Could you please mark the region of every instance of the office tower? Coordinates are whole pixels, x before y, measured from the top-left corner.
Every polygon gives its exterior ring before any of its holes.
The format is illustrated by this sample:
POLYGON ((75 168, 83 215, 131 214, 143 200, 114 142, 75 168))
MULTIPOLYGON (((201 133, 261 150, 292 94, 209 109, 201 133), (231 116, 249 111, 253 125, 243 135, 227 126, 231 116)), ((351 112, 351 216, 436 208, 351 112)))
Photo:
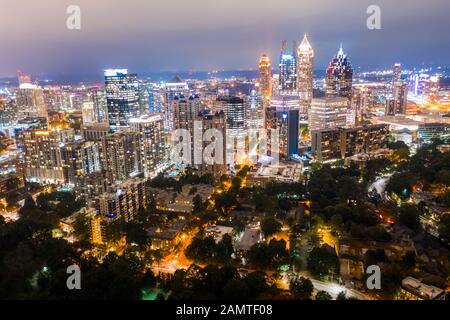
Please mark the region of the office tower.
POLYGON ((145 180, 137 178, 130 179, 123 183, 111 187, 108 191, 97 198, 97 211, 98 215, 110 221, 120 219, 126 222, 133 220, 137 215, 138 209, 145 204, 145 180))
POLYGON ((137 117, 140 113, 139 96, 140 98, 139 86, 139 82, 136 74, 128 74, 127 69, 111 69, 105 71, 105 86, 107 103, 108 117, 109 124, 112 131, 115 131, 122 127, 128 126, 130 118, 137 117))
POLYGON ((242 98, 233 96, 223 96, 218 98, 217 97, 217 102, 220 109, 225 113, 226 119, 226 124, 227 132, 230 134, 234 133, 238 130, 245 130, 245 116, 244 101, 242 98))
POLYGON ((373 125, 350 128, 342 128, 319 130, 311 131, 312 145, 311 149, 314 159, 321 162, 326 161, 349 158, 355 155, 375 153, 381 149, 386 148, 389 135, 388 125, 381 124, 377 125, 373 125))
POLYGON ((408 100, 408 88, 409 88, 408 84, 401 81, 394 83, 394 92, 393 96, 388 96, 386 100, 386 115, 394 116, 397 115, 404 115, 406 112, 408 100))
POLYGON ((346 98, 350 100, 352 96, 352 90, 353 70, 349 60, 346 54, 345 54, 341 45, 339 51, 335 57, 331 61, 326 71, 326 96, 330 98, 337 97, 342 97, 346 98))
POLYGON ((67 143, 74 141, 74 129, 64 129, 59 131, 37 130, 29 130, 21 132, 18 140, 22 155, 24 167, 24 171, 27 181, 42 183, 64 183, 64 176, 60 149, 67 143))
POLYGON ((177 75, 168 82, 162 85, 161 89, 162 111, 164 119, 164 126, 166 130, 174 129, 174 120, 173 101, 174 97, 180 94, 187 96, 189 93, 189 88, 186 82, 177 75))
POLYGON ((233 96, 223 96, 218 98, 216 102, 218 109, 223 111, 226 117, 227 143, 227 163, 239 162, 246 157, 245 152, 245 141, 246 137, 245 124, 245 115, 244 100, 241 98, 233 96))
POLYGON ((245 127, 248 129, 253 129, 258 130, 264 128, 264 101, 265 97, 258 93, 253 89, 250 95, 244 97, 245 109, 245 120, 246 122, 245 127))
POLYGON ((426 85, 424 88, 424 94, 426 97, 428 103, 431 104, 437 104, 439 100, 439 85, 440 81, 438 75, 434 75, 436 76, 431 76, 426 83, 426 85))
POLYGON ((149 177, 153 177, 163 168, 166 151, 166 137, 164 129, 163 118, 161 114, 152 114, 150 115, 144 115, 138 118, 130 119, 130 123, 131 131, 137 134, 137 153, 136 151, 138 165, 137 172, 142 172, 146 178, 149 177))
POLYGON ((45 103, 43 92, 42 88, 36 85, 27 83, 22 83, 16 93, 16 97, 18 112, 21 117, 36 117, 47 118, 48 116, 47 107, 45 103))
POLYGON ((319 130, 331 129, 335 129, 341 127, 346 127, 348 123, 348 119, 347 119, 349 111, 348 99, 344 98, 322 98, 320 99, 313 99, 311 105, 309 116, 309 127, 310 131, 319 130))
POLYGON ((136 133, 130 132, 117 132, 103 136, 100 142, 101 162, 102 168, 108 172, 108 178, 111 183, 115 183, 124 182, 137 172, 137 163, 136 150, 137 142, 137 137, 136 133))
POLYGON ((61 154, 65 183, 75 184, 75 178, 84 175, 90 174, 101 170, 99 147, 97 143, 90 141, 78 140, 73 142, 65 143, 61 148, 61 154))
MULTIPOLYGON (((278 154, 285 158, 287 158, 298 154, 299 134, 299 126, 301 114, 301 109, 299 105, 299 96, 280 96, 271 98, 270 105, 265 111, 266 134, 268 138, 267 141, 270 143, 275 140, 272 136, 273 132, 272 130, 276 130, 278 135, 279 149, 278 154)), ((268 150, 274 151, 275 146, 268 146, 268 150)))
POLYGON ((83 139, 87 141, 95 141, 93 142, 99 141, 103 137, 109 133, 109 124, 107 123, 101 122, 103 123, 86 123, 81 126, 81 134, 83 139))
POLYGON ((93 92, 92 97, 94 105, 94 109, 95 117, 96 121, 100 123, 108 123, 108 106, 106 96, 106 91, 102 89, 94 89, 93 92))
POLYGON ((173 129, 186 129, 190 131, 193 136, 193 130, 194 122, 198 115, 201 110, 201 103, 200 98, 198 94, 192 94, 188 96, 185 96, 184 93, 179 93, 174 96, 172 101, 173 119, 173 129))
POLYGON ((313 97, 313 82, 314 60, 314 51, 309 42, 306 34, 305 34, 302 42, 297 50, 297 66, 298 70, 297 75, 297 88, 299 95, 301 103, 307 106, 309 106, 313 97))
POLYGON ((271 64, 270 60, 268 56, 264 54, 260 59, 259 64, 259 75, 258 82, 259 86, 258 89, 258 93, 262 95, 266 100, 270 98, 271 94, 271 81, 271 64))
POLYGON ((226 147, 227 140, 226 121, 226 117, 223 111, 213 112, 206 110, 204 110, 198 115, 197 120, 202 122, 203 135, 202 150, 202 162, 199 168, 201 172, 208 172, 216 176, 226 173, 226 147), (209 154, 206 152, 209 145, 213 142, 215 138, 212 138, 210 134, 216 132, 220 132, 221 136, 223 137, 222 144, 218 149, 214 150, 214 153, 209 154), (216 157, 215 152, 219 152, 221 147, 223 155, 219 156, 217 154, 217 159, 221 158, 221 161, 213 161, 216 157))
POLYGON ((83 103, 82 112, 82 116, 83 124, 88 123, 92 123, 96 122, 94 106, 94 102, 85 102, 83 103))
MULTIPOLYGON (((282 48, 280 56, 279 69, 279 95, 297 95, 297 66, 296 55, 292 52, 287 52, 287 42, 283 40, 282 48)), ((297 48, 293 48, 294 52, 297 48)))
POLYGON ((394 63, 393 74, 392 85, 393 85, 401 80, 401 65, 400 63, 396 63, 395 65, 394 63))

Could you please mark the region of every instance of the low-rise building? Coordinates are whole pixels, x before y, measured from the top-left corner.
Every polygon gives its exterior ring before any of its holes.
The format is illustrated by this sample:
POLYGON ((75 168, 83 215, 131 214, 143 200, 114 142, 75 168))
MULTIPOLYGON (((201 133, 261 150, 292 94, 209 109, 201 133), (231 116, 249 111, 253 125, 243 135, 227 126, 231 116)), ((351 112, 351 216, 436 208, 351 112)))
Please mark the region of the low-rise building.
POLYGON ((176 221, 176 222, 161 228, 153 228, 146 230, 150 240, 150 249, 155 250, 172 251, 183 239, 183 230, 187 223, 187 220, 180 219, 176 221))
POLYGON ((398 297, 402 300, 445 300, 445 291, 432 285, 428 285, 415 278, 411 277, 406 277, 408 278, 403 279, 401 289, 398 297))

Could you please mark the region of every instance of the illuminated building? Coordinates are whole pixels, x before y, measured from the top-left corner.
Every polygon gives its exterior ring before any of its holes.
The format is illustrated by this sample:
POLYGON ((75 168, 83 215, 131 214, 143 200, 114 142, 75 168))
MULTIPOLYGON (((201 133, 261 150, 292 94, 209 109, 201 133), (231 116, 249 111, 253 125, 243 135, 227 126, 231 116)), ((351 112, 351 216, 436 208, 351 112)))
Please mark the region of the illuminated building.
POLYGON ((101 170, 99 148, 98 144, 91 141, 78 140, 78 141, 71 142, 64 144, 61 148, 61 156, 65 182, 73 184, 75 181, 75 177, 93 173, 101 170))
POLYGON ((344 159, 359 154, 374 153, 387 146, 389 131, 388 126, 383 124, 379 125, 373 125, 350 128, 341 128, 311 131, 312 145, 311 149, 314 158, 319 162, 340 159, 344 159))
POLYGON ((420 124, 418 127, 418 135, 419 143, 424 143, 426 144, 431 143, 435 140, 440 140, 446 143, 450 143, 450 124, 442 123, 428 123, 424 124, 420 124))
POLYGON ((252 90, 251 95, 245 96, 244 100, 245 108, 245 119, 246 123, 245 127, 248 129, 260 129, 264 128, 264 108, 263 97, 254 90, 252 90))
POLYGON ((401 288, 399 294, 399 299, 404 300, 445 300, 445 291, 435 286, 426 284, 415 278, 411 277, 408 277, 404 279, 403 278, 401 288))
POLYGON ((392 83, 393 85, 401 80, 401 64, 399 63, 395 63, 397 64, 394 64, 393 72, 393 76, 392 83))
POLYGON ((186 82, 177 75, 168 82, 163 84, 160 90, 162 107, 162 111, 164 119, 164 126, 166 130, 173 129, 174 127, 174 120, 173 101, 174 97, 179 94, 188 95, 189 93, 189 88, 186 82))
POLYGON ((88 124, 83 124, 81 127, 81 134, 83 139, 87 141, 98 141, 103 137, 109 133, 109 124, 105 123, 86 123, 88 124))
POLYGON ((297 49, 297 65, 298 69, 297 76, 297 90, 300 98, 301 104, 309 106, 313 97, 313 82, 314 60, 314 51, 309 42, 306 34, 305 34, 302 42, 297 49))
POLYGON ((137 160, 138 164, 137 169, 139 172, 143 172, 145 177, 154 177, 164 164, 166 140, 166 137, 163 125, 163 118, 161 114, 143 115, 139 118, 130 119, 130 123, 131 131, 137 134, 137 160))
MULTIPOLYGON (((223 111, 213 113, 205 110, 198 116, 197 120, 202 121, 202 126, 204 138, 202 145, 202 158, 202 162, 199 168, 201 172, 208 172, 213 174, 217 176, 225 173, 226 169, 226 147, 227 140, 226 117, 223 111), (223 161, 216 162, 211 160, 217 155, 215 154, 205 154, 203 150, 207 150, 208 146, 214 141, 216 141, 207 134, 210 133, 214 134, 214 131, 219 132, 223 138, 222 144, 221 148, 223 153, 221 157, 223 161), (211 159, 204 158, 211 155, 211 159)), ((215 149, 215 152, 220 150, 215 149)), ((221 143, 218 140, 217 143, 221 143)))
POLYGON ((309 116, 309 127, 310 131, 319 130, 331 129, 335 129, 341 127, 346 127, 348 124, 349 110, 348 99, 344 98, 325 98, 323 99, 313 99, 311 105, 309 116))
POLYGON ((277 131, 279 147, 278 152, 282 157, 288 158, 298 154, 299 134, 300 112, 298 96, 291 96, 289 97, 272 97, 270 107, 266 108, 265 115, 265 120, 268 140, 268 150, 272 151, 274 146, 271 145, 272 141, 277 140, 272 137, 273 130, 277 131))
POLYGON ((42 88, 33 84, 25 83, 20 85, 19 89, 17 90, 16 97, 18 112, 22 117, 36 117, 47 118, 48 115, 42 88))
POLYGON ((402 115, 406 114, 407 105, 408 101, 408 84, 401 81, 395 83, 393 88, 394 94, 392 97, 387 97, 386 102, 386 110, 385 114, 392 116, 398 115, 402 115))
POLYGON ((262 95, 265 99, 269 99, 271 95, 271 64, 270 60, 268 56, 264 54, 261 58, 259 62, 259 77, 258 82, 259 86, 258 89, 258 93, 262 95))
POLYGON ((130 118, 137 117, 140 113, 140 96, 139 83, 136 74, 128 74, 127 69, 112 69, 105 71, 105 85, 107 105, 109 126, 110 125, 110 130, 115 131, 122 127, 128 126, 130 118))
POLYGON ((123 182, 130 178, 136 171, 137 167, 137 159, 136 155, 137 137, 136 133, 132 132, 117 132, 115 133, 106 135, 101 139, 100 144, 101 160, 102 168, 107 171, 109 181, 112 183, 116 183, 123 182))
POLYGON ((233 96, 224 96, 217 98, 216 105, 224 112, 226 119, 227 145, 228 150, 227 155, 233 155, 231 159, 227 159, 227 164, 234 161, 237 162, 241 161, 240 157, 245 157, 245 154, 238 154, 241 152, 245 152, 245 141, 246 137, 245 124, 245 114, 244 101, 242 98, 233 96))
POLYGON ((123 183, 110 187, 108 191, 102 194, 96 198, 96 205, 97 213, 104 221, 109 222, 120 220, 127 222, 135 219, 138 211, 145 203, 145 182, 143 179, 136 178, 130 179, 123 183))
POLYGON ((83 123, 91 123, 96 122, 94 106, 94 102, 84 102, 83 105, 82 109, 82 113, 83 123))
POLYGON ((101 89, 95 89, 92 94, 92 98, 94 105, 94 112, 96 121, 100 123, 108 123, 108 111, 106 95, 106 91, 101 89))
MULTIPOLYGON (((296 56, 292 51, 291 53, 287 52, 287 42, 283 41, 280 57, 279 68, 279 95, 286 95, 290 96, 297 95, 297 63, 296 56)), ((294 46, 293 51, 297 50, 294 46)))
POLYGON ((332 60, 329 65, 326 71, 326 96, 330 98, 339 97, 348 98, 346 99, 350 100, 352 96, 352 92, 353 70, 349 60, 346 54, 345 54, 341 44, 341 46, 337 54, 332 60))
POLYGON ((22 131, 19 138, 19 144, 22 149, 22 154, 24 165, 24 173, 27 180, 40 183, 64 183, 64 176, 63 167, 60 149, 67 143, 74 141, 74 133, 73 129, 58 130, 60 131, 34 130, 22 131))
POLYGON ((173 118, 174 121, 173 124, 174 129, 186 129, 190 131, 193 136, 193 131, 194 121, 198 115, 201 110, 201 105, 200 98, 198 94, 193 94, 187 97, 182 93, 174 95, 172 102, 173 118))

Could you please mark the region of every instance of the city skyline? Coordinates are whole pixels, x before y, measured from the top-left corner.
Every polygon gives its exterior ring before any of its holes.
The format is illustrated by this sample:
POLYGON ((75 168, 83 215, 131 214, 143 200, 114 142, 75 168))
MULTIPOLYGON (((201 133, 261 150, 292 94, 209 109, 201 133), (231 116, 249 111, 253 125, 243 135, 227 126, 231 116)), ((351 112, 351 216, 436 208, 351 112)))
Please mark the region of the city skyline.
POLYGON ((18 68, 35 75, 86 74, 98 74, 100 70, 116 67, 124 67, 139 73, 169 71, 246 70, 257 69, 258 57, 265 53, 274 62, 279 53, 279 43, 284 39, 296 39, 299 43, 306 32, 315 51, 315 70, 324 70, 342 42, 355 67, 376 67, 390 65, 400 60, 405 65, 426 63, 447 64, 450 50, 448 35, 439 31, 447 29, 449 22, 445 21, 446 8, 450 8, 448 1, 434 0, 426 4, 414 4, 401 0, 393 4, 386 1, 378 1, 381 11, 382 30, 369 30, 366 26, 368 1, 345 1, 338 4, 334 1, 325 1, 319 6, 310 1, 303 2, 281 1, 275 8, 267 1, 260 1, 257 6, 253 3, 228 2, 224 4, 212 4, 199 0, 193 5, 181 4, 173 8, 160 2, 146 3, 134 0, 134 5, 122 6, 115 2, 106 4, 102 1, 91 3, 81 0, 77 4, 81 9, 81 30, 68 30, 65 24, 67 18, 66 9, 71 3, 67 1, 61 1, 57 4, 47 1, 40 1, 40 10, 47 14, 36 14, 35 8, 27 5, 25 1, 4 0, 7 5, 0 15, 0 25, 9 31, 4 34, 4 45, 0 54, 0 77, 13 76, 18 68), (253 20, 252 15, 259 17, 253 20))

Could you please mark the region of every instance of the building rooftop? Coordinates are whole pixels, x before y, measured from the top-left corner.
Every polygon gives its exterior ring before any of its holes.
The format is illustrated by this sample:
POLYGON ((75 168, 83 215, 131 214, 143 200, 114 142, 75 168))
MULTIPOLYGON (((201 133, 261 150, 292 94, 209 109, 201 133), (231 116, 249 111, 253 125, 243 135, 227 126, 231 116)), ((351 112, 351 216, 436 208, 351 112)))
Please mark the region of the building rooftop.
POLYGON ((433 286, 425 284, 418 280, 412 277, 408 277, 402 280, 402 288, 407 291, 425 300, 432 300, 437 299, 444 294, 443 290, 433 286))

